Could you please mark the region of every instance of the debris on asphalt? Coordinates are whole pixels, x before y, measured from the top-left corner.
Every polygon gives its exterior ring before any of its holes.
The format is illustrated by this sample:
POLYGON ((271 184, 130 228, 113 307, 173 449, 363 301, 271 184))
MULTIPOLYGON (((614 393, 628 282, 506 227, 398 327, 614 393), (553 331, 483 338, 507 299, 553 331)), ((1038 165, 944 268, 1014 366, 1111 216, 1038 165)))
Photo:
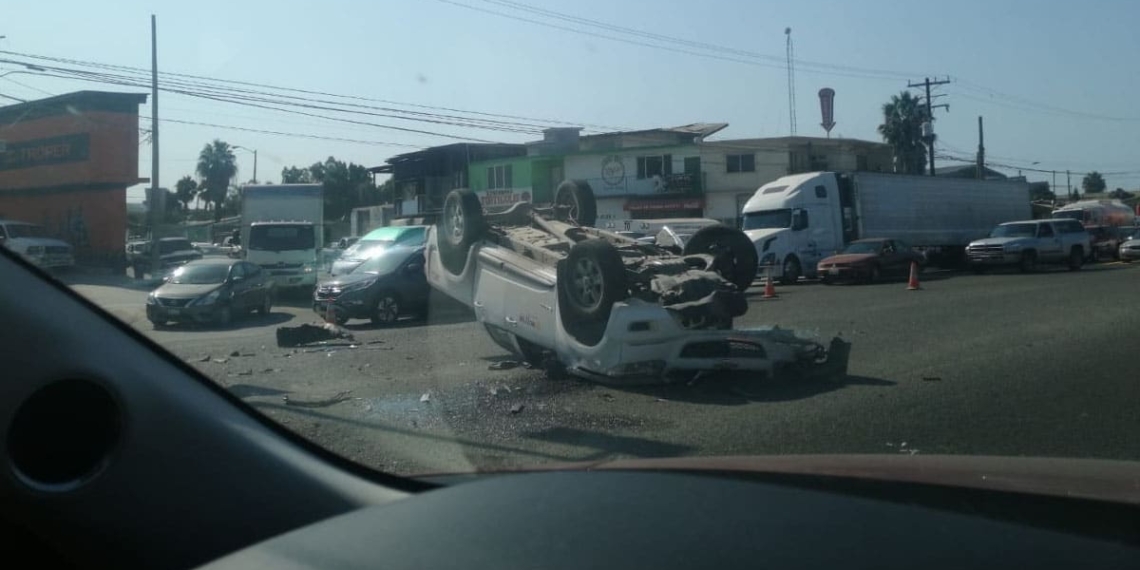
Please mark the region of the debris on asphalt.
POLYGON ((253 375, 253 371, 252 369, 248 369, 248 370, 238 372, 237 375, 240 376, 249 376, 253 375))
POLYGON ((310 400, 299 400, 291 398, 288 395, 281 397, 286 405, 300 407, 326 407, 350 400, 351 389, 346 391, 342 391, 329 398, 310 400))
POLYGON ((241 355, 240 351, 236 350, 233 350, 229 355, 229 357, 237 357, 241 356, 241 355))
POLYGON ((198 360, 198 362, 208 362, 212 359, 210 355, 205 355, 198 360))
POLYGON ((420 397, 419 401, 422 403, 426 403, 430 402, 430 393, 425 393, 420 397))
POLYGON ((657 402, 669 402, 669 400, 665 398, 661 397, 659 397, 654 400, 657 402))
POLYGON ((498 394, 498 388, 496 387, 491 387, 489 390, 490 395, 493 396, 497 396, 498 394))
POLYGON ((923 382, 924 381, 933 382, 942 381, 942 377, 922 377, 923 382))
POLYGON ((213 359, 213 363, 223 364, 227 363, 229 359, 227 358, 219 358, 217 359, 213 359))
POLYGON ((507 370, 515 368, 519 366, 519 362, 512 360, 501 360, 503 361, 492 362, 488 367, 489 370, 507 370))
POLYGON ((615 399, 613 395, 609 393, 604 393, 599 396, 599 397, 607 401, 607 402, 611 402, 615 399))
POLYGON ((518 414, 519 413, 524 409, 524 405, 522 404, 514 404, 510 409, 510 413, 514 414, 518 414))
POLYGON ((373 340, 368 342, 364 344, 372 345, 379 344, 383 344, 386 342, 383 340, 373 340))
POLYGON ((296 327, 277 327, 276 332, 276 339, 279 347, 293 347, 335 339, 346 339, 354 342, 355 337, 348 331, 332 323, 327 323, 321 326, 308 324, 303 324, 296 327))
POLYGON ((262 370, 261 369, 261 373, 273 373, 279 371, 279 369, 273 368, 266 368, 262 370))

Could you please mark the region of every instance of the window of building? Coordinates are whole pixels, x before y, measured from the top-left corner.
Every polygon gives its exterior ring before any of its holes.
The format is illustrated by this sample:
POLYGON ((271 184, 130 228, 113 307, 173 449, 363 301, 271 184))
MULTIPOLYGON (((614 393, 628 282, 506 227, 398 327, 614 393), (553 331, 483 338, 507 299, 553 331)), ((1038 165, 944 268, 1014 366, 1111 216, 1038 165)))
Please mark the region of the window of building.
POLYGON ((504 189, 513 188, 512 169, 512 164, 487 167, 487 189, 504 189))
POLYGON ((738 155, 726 155, 726 169, 728 173, 755 172, 755 154, 740 154, 738 155))
POLYGON ((672 174, 672 156, 668 154, 657 156, 643 156, 637 158, 637 178, 642 179, 651 178, 655 176, 667 176, 672 174))

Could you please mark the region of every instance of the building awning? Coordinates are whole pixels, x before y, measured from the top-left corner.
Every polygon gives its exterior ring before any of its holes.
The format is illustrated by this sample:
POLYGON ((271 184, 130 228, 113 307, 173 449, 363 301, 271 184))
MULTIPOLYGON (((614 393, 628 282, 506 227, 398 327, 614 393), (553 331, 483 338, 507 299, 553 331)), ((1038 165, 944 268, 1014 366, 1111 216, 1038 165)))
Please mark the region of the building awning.
POLYGON ((631 212, 660 211, 686 210, 689 209, 700 209, 704 207, 704 201, 703 197, 679 197, 675 198, 639 199, 631 199, 627 201, 623 207, 623 210, 631 212))

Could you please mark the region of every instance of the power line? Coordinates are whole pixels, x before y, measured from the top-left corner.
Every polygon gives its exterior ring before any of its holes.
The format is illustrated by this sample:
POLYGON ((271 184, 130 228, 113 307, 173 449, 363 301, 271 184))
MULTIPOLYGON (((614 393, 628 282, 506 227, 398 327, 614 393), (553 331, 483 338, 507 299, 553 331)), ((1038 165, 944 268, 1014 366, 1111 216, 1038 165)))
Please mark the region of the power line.
MULTIPOLYGON (((450 107, 436 106, 352 95, 348 95, 244 81, 209 77, 205 76, 173 72, 160 72, 160 77, 167 81, 174 77, 201 80, 220 84, 237 85, 287 92, 338 98, 343 99, 442 111, 503 119, 510 119, 531 121, 552 125, 563 125, 584 127, 593 130, 606 130, 613 131, 628 130, 627 128, 544 118, 539 118, 517 115, 468 110, 450 107)), ((98 68, 113 71, 149 74, 149 70, 135 67, 102 63, 75 59, 38 55, 4 50, 0 50, 0 54, 31 58, 36 60, 98 68)))
MULTIPOLYGON (((333 137, 300 133, 285 132, 217 124, 202 122, 164 118, 159 120, 160 123, 173 123, 224 129, 247 132, 309 139, 322 140, 379 146, 391 146, 413 148, 425 148, 419 145, 381 141, 375 141, 337 137, 333 137)), ((139 115, 139 119, 153 120, 150 116, 139 115)))

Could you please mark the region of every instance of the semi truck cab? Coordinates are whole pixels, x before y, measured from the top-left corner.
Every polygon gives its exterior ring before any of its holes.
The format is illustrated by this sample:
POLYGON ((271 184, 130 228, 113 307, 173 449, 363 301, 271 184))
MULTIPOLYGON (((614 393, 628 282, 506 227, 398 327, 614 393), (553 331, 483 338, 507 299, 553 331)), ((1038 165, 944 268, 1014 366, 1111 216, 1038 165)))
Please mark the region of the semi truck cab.
POLYGON ((815 277, 817 261, 836 252, 848 238, 854 239, 855 215, 853 206, 842 207, 845 196, 847 204, 853 204, 850 178, 842 175, 818 172, 784 177, 761 187, 747 202, 742 211, 744 232, 754 243, 760 262, 761 276, 767 272, 784 283, 794 283, 800 276, 815 277))

